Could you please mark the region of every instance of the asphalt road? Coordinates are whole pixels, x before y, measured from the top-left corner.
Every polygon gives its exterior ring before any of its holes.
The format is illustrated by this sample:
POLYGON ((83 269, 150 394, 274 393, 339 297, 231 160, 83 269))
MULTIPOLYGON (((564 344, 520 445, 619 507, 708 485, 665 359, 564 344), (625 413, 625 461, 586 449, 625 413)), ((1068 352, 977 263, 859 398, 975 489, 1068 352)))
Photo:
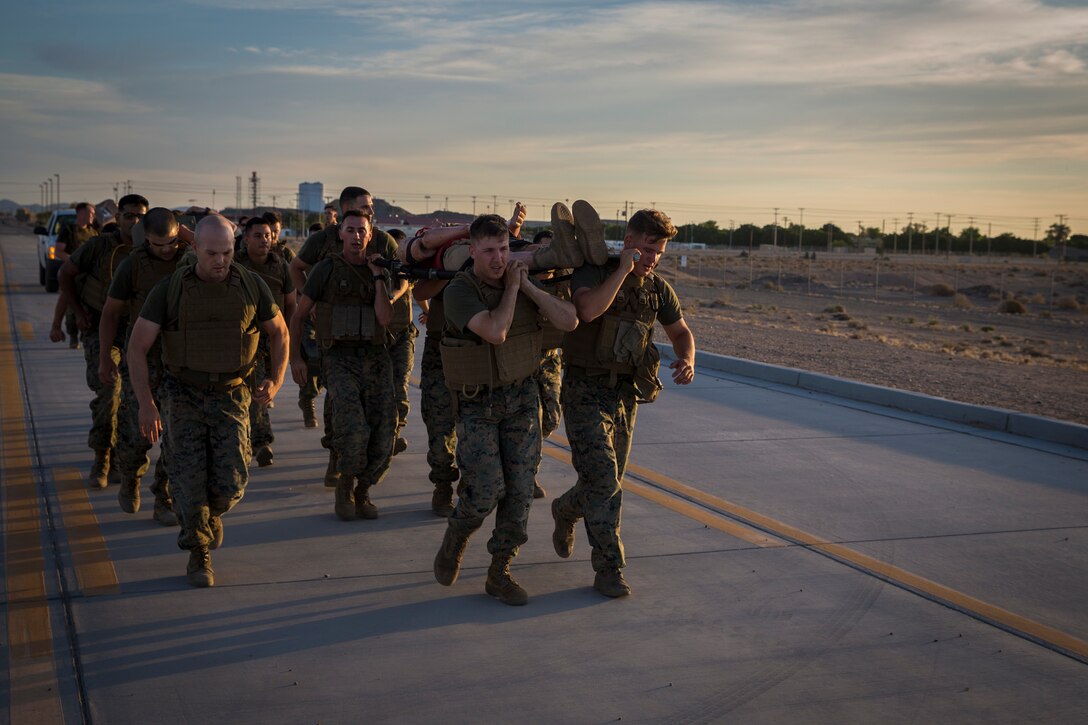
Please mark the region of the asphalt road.
POLYGON ((641 408, 624 499, 623 532, 633 597, 609 601, 596 594, 583 530, 570 560, 559 560, 551 549, 549 500, 576 480, 561 435, 548 440, 540 480, 550 493, 530 514, 530 540, 516 560, 513 572, 531 596, 527 607, 507 607, 484 594, 487 529, 472 539, 461 578, 451 589, 434 583, 431 567, 445 524, 430 513, 424 433, 414 388, 408 446, 374 496, 381 518, 345 523, 335 519, 318 430, 303 429, 294 383, 284 385, 273 413, 276 459, 271 468, 253 469, 245 500, 225 518, 225 545, 213 554, 217 586, 197 591, 184 583, 186 554, 176 548, 176 532, 151 521, 150 493, 135 516, 119 511, 115 488, 87 490, 89 410, 82 354, 47 340, 54 297, 37 286, 33 236, 0 226, 0 374, 4 583, 0 704, 11 723, 574 722, 1085 722, 1088 714, 1088 458, 1085 450, 975 428, 702 366, 692 386, 667 386, 657 403, 641 408))

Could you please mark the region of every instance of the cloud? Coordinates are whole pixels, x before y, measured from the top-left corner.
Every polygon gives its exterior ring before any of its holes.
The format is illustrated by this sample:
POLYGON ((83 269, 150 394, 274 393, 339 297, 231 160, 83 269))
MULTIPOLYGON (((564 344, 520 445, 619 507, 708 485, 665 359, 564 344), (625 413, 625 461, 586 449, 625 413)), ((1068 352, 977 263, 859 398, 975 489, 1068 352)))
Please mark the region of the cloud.
POLYGON ((53 121, 66 121, 84 114, 107 115, 121 115, 141 113, 150 110, 147 106, 123 97, 110 86, 98 82, 60 77, 0 73, 0 115, 10 123, 25 124, 38 124, 53 121))

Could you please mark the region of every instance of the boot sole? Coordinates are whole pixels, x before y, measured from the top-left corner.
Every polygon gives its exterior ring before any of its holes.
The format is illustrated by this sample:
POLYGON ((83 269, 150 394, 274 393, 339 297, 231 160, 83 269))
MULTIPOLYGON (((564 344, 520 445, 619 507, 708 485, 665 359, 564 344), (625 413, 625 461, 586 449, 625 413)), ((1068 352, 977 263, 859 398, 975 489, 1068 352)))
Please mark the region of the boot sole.
POLYGON ((517 595, 517 598, 504 597, 501 591, 497 587, 493 587, 490 583, 485 583, 485 592, 490 596, 509 606, 525 606, 528 602, 528 596, 526 592, 521 595, 517 595))
POLYGON ((562 244, 567 250, 580 250, 576 238, 576 228, 573 214, 566 205, 557 201, 553 206, 551 212, 551 225, 554 239, 562 244))
POLYGON ((574 222, 578 237, 582 242, 581 246, 588 262, 598 266, 606 264, 608 260, 608 252, 604 240, 603 225, 596 210, 585 200, 576 200, 572 208, 574 222))

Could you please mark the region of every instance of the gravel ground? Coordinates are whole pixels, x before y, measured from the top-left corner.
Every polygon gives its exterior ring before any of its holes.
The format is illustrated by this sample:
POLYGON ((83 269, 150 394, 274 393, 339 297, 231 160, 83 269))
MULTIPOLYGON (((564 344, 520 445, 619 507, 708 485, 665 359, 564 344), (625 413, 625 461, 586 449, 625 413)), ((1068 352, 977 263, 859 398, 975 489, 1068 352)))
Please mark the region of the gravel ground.
MULTIPOLYGON (((794 288, 757 280, 734 287, 666 274, 676 284, 699 349, 747 359, 828 374, 862 382, 918 392, 952 400, 1024 412, 1088 425, 1088 314, 1082 309, 1031 309, 1024 315, 1000 314, 996 308, 1001 299, 990 292, 953 304, 951 297, 928 297, 888 289, 879 300, 850 298, 844 293, 824 296, 806 295, 806 286, 797 283, 794 288)), ((1083 281, 1072 280, 1073 291, 1083 293, 1083 281)))

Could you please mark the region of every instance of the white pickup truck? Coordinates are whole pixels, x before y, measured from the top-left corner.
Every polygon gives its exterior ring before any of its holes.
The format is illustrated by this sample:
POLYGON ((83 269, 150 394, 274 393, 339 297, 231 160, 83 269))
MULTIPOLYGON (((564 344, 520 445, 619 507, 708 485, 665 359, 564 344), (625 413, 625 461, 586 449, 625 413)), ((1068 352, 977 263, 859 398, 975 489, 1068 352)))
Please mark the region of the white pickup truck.
POLYGON ((76 209, 61 209, 53 212, 46 226, 37 226, 34 231, 38 236, 39 283, 45 286, 46 292, 57 292, 59 284, 57 274, 62 264, 62 260, 56 255, 56 241, 62 229, 75 223, 76 217, 76 209))

